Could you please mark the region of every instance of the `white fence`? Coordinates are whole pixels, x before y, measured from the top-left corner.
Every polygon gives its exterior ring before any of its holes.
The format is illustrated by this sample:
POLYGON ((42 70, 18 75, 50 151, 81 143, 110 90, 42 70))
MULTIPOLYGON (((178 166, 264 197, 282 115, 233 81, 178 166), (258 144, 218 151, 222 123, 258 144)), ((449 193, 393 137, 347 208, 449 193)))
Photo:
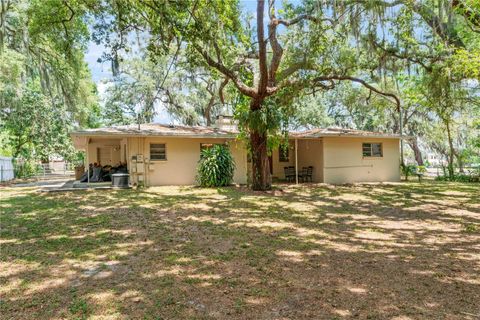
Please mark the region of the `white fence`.
POLYGON ((2 182, 9 181, 14 179, 14 170, 13 166, 12 159, 11 157, 0 157, 0 182, 2 182))

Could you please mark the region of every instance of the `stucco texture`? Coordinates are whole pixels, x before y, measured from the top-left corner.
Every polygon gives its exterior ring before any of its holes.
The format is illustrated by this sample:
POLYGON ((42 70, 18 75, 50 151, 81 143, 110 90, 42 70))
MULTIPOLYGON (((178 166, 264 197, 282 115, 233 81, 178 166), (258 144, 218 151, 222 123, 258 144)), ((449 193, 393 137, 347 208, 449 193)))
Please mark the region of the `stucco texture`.
MULTIPOLYGON (((247 184, 247 152, 244 143, 231 138, 197 138, 175 137, 127 137, 119 139, 92 137, 88 146, 89 156, 88 162, 97 162, 97 149, 104 147, 112 148, 110 161, 112 165, 127 160, 132 183, 143 183, 149 186, 162 185, 195 185, 196 170, 200 154, 200 143, 222 144, 227 143, 231 150, 236 166, 233 183, 247 184), (150 157, 150 146, 153 142, 155 144, 162 143, 166 145, 166 160, 149 161, 150 157), (139 154, 143 155, 145 162, 137 165, 131 158, 139 154)), ((313 166, 313 182, 337 184, 360 182, 392 182, 400 180, 399 156, 399 139, 393 138, 341 137, 324 137, 313 139, 297 139, 299 160, 295 161, 295 139, 290 140, 289 147, 289 162, 279 162, 279 149, 272 151, 272 169, 273 177, 284 180, 284 167, 297 165, 299 172, 302 167, 313 166), (382 143, 383 157, 362 157, 362 143, 376 143, 382 143)))
POLYGON ((323 170, 324 182, 334 184, 361 182, 392 182, 400 180, 400 168, 399 139, 363 138, 341 138, 329 137, 323 139, 324 166, 323 170), (377 142, 382 143, 383 149, 383 157, 363 157, 362 152, 362 143, 375 143, 377 142))
MULTIPOLYGON (((145 166, 144 177, 147 185, 190 185, 195 184, 196 170, 200 156, 200 143, 207 143, 222 144, 227 142, 229 146, 235 161, 236 168, 234 176, 234 183, 245 184, 247 175, 246 170, 246 151, 240 142, 233 140, 219 139, 197 138, 145 137, 140 138, 128 138, 129 169, 135 166, 131 159, 133 155, 142 154, 146 159, 150 159, 150 144, 166 144, 166 160, 161 160, 151 161, 145 166)), ((132 174, 133 182, 138 178, 133 170, 130 170, 132 174)), ((136 169, 137 173, 143 171, 136 169)))

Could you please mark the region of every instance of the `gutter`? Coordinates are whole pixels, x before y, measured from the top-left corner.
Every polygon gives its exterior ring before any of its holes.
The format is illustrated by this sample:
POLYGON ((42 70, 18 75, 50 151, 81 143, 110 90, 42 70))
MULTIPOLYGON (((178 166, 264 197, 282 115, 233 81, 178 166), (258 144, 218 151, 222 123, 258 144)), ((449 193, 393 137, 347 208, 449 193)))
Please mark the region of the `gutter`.
POLYGON ((72 137, 76 136, 103 137, 113 137, 111 136, 120 137, 157 137, 180 138, 217 138, 234 139, 238 136, 235 134, 222 134, 224 135, 218 134, 213 135, 211 134, 198 134, 194 135, 190 134, 178 134, 174 135, 170 134, 154 133, 149 133, 137 134, 131 133, 95 132, 71 132, 70 135, 72 137))

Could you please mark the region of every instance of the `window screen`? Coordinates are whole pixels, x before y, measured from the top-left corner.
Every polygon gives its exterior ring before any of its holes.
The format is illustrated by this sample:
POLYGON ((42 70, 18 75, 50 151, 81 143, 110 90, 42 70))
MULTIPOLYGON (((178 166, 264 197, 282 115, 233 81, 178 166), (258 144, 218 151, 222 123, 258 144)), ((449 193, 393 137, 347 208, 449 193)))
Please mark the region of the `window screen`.
POLYGON ((150 160, 166 160, 166 144, 150 144, 150 160))
POLYGON ((382 143, 363 143, 363 148, 362 146, 363 153, 363 157, 383 157, 382 143))

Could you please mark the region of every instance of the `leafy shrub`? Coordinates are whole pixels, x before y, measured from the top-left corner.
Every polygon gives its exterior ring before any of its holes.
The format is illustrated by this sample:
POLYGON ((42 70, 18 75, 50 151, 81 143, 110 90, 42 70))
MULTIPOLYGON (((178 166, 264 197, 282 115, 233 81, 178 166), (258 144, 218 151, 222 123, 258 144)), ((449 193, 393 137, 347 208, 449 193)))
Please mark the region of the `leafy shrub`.
POLYGON ((445 181, 446 180, 458 182, 480 182, 480 178, 479 176, 464 174, 458 174, 450 178, 446 177, 445 181))
POLYGON ((201 151, 201 157, 197 169, 197 175, 196 179, 199 185, 205 187, 214 187, 227 186, 232 182, 235 168, 235 163, 228 147, 224 145, 213 145, 212 147, 201 151))
POLYGON ((414 165, 402 165, 401 167, 403 175, 405 176, 405 180, 409 181, 408 180, 408 177, 414 174, 415 174, 416 170, 416 166, 414 165))
POLYGON ((445 174, 441 176, 436 177, 435 180, 440 181, 453 181, 458 182, 475 183, 479 183, 480 181, 480 171, 477 169, 467 174, 464 173, 460 174, 456 174, 452 177, 449 177, 449 176, 445 174))
POLYGON ((419 173, 423 174, 427 172, 426 166, 417 166, 416 169, 416 173, 419 173))
POLYGON ((33 161, 14 161, 13 164, 14 170, 14 174, 15 178, 25 179, 37 175, 35 174, 39 171, 39 167, 38 164, 33 161))

